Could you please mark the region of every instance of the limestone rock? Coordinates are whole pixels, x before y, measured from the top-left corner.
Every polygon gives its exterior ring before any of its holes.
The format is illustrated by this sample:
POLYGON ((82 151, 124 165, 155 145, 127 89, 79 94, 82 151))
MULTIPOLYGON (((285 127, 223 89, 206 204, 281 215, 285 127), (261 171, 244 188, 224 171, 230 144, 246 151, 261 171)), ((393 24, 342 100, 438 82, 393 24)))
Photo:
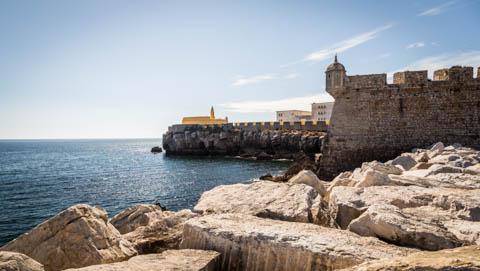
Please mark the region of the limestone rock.
POLYGON ((371 186, 388 185, 392 183, 392 181, 389 176, 379 171, 373 170, 375 169, 368 169, 363 175, 362 179, 354 185, 356 186, 354 187, 366 187, 371 186))
POLYGON ((475 244, 480 242, 480 222, 480 190, 451 189, 443 188, 430 188, 414 186, 374 186, 365 188, 335 187, 330 195, 328 210, 336 225, 344 229, 348 229, 364 236, 378 236, 384 240, 401 245, 415 246, 423 249, 434 250, 454 247, 467 244, 475 244))
POLYGON ((342 271, 394 271, 392 270, 415 271, 427 270, 430 271, 451 271, 455 270, 470 271, 476 271, 480 270, 480 246, 467 246, 458 248, 442 250, 434 252, 423 252, 413 253, 407 256, 390 259, 383 259, 364 263, 347 269, 343 269, 342 271))
POLYGON ((304 184, 312 187, 316 190, 319 195, 324 196, 326 192, 326 189, 324 185, 320 179, 313 172, 309 170, 302 170, 296 175, 290 179, 289 180, 290 183, 297 184, 304 184))
POLYGON ((113 217, 110 222, 120 233, 124 234, 132 231, 141 226, 145 226, 149 224, 149 222, 162 217, 162 212, 161 208, 157 205, 153 204, 140 204, 129 207, 123 211, 113 217))
POLYGON ((36 261, 25 255, 20 253, 4 251, 0 251, 0 270, 5 271, 44 271, 43 265, 42 265, 36 261))
POLYGON ((212 271, 217 270, 219 257, 219 253, 214 251, 196 250, 184 249, 186 250, 169 250, 159 254, 152 254, 136 256, 124 262, 108 264, 97 265, 76 269, 69 269, 66 271, 181 271, 212 271))
POLYGON ((412 156, 408 155, 401 155, 403 156, 399 156, 393 160, 392 161, 392 165, 398 165, 402 166, 405 170, 408 170, 414 167, 417 163, 415 159, 412 156))
POLYGON ((298 222, 313 222, 313 217, 310 210, 317 193, 312 187, 306 185, 300 184, 279 183, 267 181, 259 181, 248 184, 242 184, 224 185, 218 186, 211 190, 203 193, 197 204, 194 208, 194 212, 205 214, 212 213, 236 213, 249 214, 261 217, 298 222))
POLYGON ((43 264, 46 270, 61 270, 72 267, 81 267, 94 264, 107 263, 126 260, 137 253, 130 242, 124 239, 115 227, 108 222, 107 213, 102 209, 84 204, 77 204, 63 211, 52 218, 40 224, 30 231, 22 235, 3 246, 0 250, 9 251, 14 251, 22 253, 30 257, 43 264))
POLYGON ((212 249, 221 253, 221 270, 330 270, 352 266, 368 260, 388 258, 406 255, 415 251, 411 249, 392 246, 373 238, 361 237, 350 232, 318 226, 313 224, 278 221, 240 214, 218 214, 194 218, 186 222, 183 235, 182 248, 205 249, 212 249))
POLYGON ((166 211, 162 212, 162 217, 158 218, 147 225, 138 227, 133 231, 122 236, 132 243, 139 254, 154 253, 158 253, 168 249, 178 249, 181 240, 183 229, 183 225, 185 221, 198 215, 188 210, 183 210, 176 212, 172 212, 166 211))
POLYGON ((418 247, 427 250, 436 250, 457 247, 468 243, 458 239, 453 233, 449 232, 446 228, 442 227, 439 221, 443 218, 450 221, 449 213, 437 208, 426 206, 418 208, 407 208, 401 209, 392 205, 374 205, 370 207, 359 217, 351 222, 348 227, 349 230, 363 236, 371 236, 380 238, 383 240, 388 240, 398 245, 414 247, 418 247))

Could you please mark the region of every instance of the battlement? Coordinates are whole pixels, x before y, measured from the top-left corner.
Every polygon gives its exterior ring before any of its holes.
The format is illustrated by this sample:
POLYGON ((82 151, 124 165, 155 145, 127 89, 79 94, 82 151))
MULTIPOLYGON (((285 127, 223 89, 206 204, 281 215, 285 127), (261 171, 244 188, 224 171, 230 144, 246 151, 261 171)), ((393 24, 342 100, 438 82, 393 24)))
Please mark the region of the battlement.
POLYGON ((398 72, 394 74, 393 81, 394 84, 407 84, 414 85, 418 84, 418 85, 422 84, 426 84, 428 81, 428 72, 427 70, 423 70, 421 71, 410 71, 398 72))
POLYGON ((192 125, 178 124, 170 126, 168 129, 169 132, 178 133, 182 133, 186 131, 193 130, 200 130, 223 129, 229 129, 236 128, 240 130, 254 131, 273 130, 289 130, 308 131, 312 131, 327 132, 327 123, 324 121, 306 121, 302 122, 298 122, 240 122, 224 124, 214 124, 202 125, 196 124, 192 125))
MULTIPOLYGON (((468 67, 454 66, 450 68, 438 70, 434 72, 433 80, 436 81, 466 81, 473 80, 473 67, 468 67)), ((477 78, 479 78, 478 72, 477 74, 477 78)))
POLYGON ((428 89, 431 87, 437 87, 440 83, 443 84, 450 82, 453 84, 460 83, 471 83, 476 84, 480 82, 480 67, 478 67, 478 72, 476 78, 474 78, 474 68, 467 66, 452 66, 454 67, 434 71, 433 76, 433 80, 428 78, 428 70, 412 71, 405 71, 393 73, 393 84, 387 84, 387 74, 375 74, 361 75, 345 76, 343 86, 330 91, 330 94, 335 97, 341 95, 347 94, 349 90, 354 89, 358 90, 365 89, 395 89, 408 87, 409 88, 414 88, 419 87, 423 89, 428 89))
POLYGON ((377 74, 361 75, 347 76, 345 80, 345 85, 346 87, 355 88, 363 88, 382 87, 386 85, 387 83, 387 76, 384 72, 384 74, 377 74))

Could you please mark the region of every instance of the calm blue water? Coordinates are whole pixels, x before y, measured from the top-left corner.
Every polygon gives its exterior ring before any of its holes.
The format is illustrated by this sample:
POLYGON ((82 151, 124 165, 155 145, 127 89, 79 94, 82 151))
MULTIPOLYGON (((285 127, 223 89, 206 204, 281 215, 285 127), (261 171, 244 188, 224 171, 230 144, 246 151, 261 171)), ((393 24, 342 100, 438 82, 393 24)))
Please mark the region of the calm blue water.
POLYGON ((279 173, 288 167, 287 162, 260 162, 223 158, 167 157, 162 154, 155 155, 150 153, 151 146, 160 145, 160 140, 129 140, 49 140, 23 141, 0 141, 0 238, 1 245, 69 206, 79 203, 87 203, 100 206, 106 209, 110 217, 132 204, 159 201, 170 210, 176 210, 193 207, 203 192, 221 184, 247 182, 265 173, 279 173))

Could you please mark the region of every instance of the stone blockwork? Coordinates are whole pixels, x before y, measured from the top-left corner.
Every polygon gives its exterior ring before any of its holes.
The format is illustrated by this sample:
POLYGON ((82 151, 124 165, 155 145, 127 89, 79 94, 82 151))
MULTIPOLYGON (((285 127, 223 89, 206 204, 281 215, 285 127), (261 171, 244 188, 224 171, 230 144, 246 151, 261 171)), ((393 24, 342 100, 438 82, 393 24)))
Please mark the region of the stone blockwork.
POLYGON ((197 125, 189 125, 179 126, 177 125, 170 128, 168 132, 163 135, 163 147, 167 154, 190 154, 207 155, 211 154, 256 156, 258 160, 262 159, 265 160, 277 158, 292 158, 295 153, 304 153, 311 154, 320 152, 321 141, 325 133, 312 131, 268 130, 248 130, 239 128, 232 125, 215 126, 197 125))
MULTIPOLYGON (((365 161, 390 159, 417 146, 428 146, 438 141, 448 144, 460 143, 461 145, 480 148, 480 78, 473 79, 473 67, 455 66, 451 68, 434 72, 434 81, 427 79, 427 71, 401 72, 394 75, 394 84, 386 84, 386 74, 362 76, 343 76, 344 83, 331 86, 328 80, 326 89, 335 99, 329 130, 322 144, 322 154, 317 175, 325 179, 330 179, 340 172, 357 167, 365 161)), ((342 75, 345 71, 327 70, 327 77, 342 75)))

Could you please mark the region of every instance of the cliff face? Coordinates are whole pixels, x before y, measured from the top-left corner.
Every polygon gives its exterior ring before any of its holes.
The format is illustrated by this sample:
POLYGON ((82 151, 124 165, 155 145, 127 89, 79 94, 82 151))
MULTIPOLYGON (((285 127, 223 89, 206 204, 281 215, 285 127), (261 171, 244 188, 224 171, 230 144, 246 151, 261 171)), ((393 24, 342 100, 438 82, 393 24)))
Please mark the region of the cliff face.
POLYGON ((248 130, 237 128, 231 125, 214 126, 192 125, 176 125, 169 128, 169 131, 163 135, 163 147, 168 154, 209 155, 230 155, 255 156, 259 159, 266 158, 292 158, 295 154, 300 153, 312 154, 320 152, 321 144, 324 133, 320 132, 294 131, 272 130, 248 130))

